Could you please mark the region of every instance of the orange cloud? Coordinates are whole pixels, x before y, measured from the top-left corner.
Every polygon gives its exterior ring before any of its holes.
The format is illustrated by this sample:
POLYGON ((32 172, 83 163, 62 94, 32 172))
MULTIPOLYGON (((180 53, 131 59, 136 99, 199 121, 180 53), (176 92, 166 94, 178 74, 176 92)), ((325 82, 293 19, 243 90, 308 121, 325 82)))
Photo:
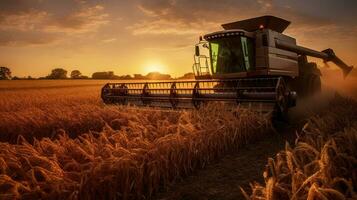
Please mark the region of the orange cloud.
POLYGON ((58 17, 54 16, 49 22, 44 29, 45 31, 52 32, 59 32, 82 33, 95 31, 101 26, 109 23, 108 14, 103 12, 104 11, 104 7, 100 5, 96 5, 92 7, 79 8, 81 9, 68 15, 63 17, 58 17))
POLYGON ((134 35, 148 35, 146 34, 155 35, 169 34, 176 35, 198 35, 208 30, 212 29, 212 27, 216 27, 217 29, 217 24, 215 23, 210 22, 206 21, 199 21, 201 22, 196 21, 191 23, 187 23, 182 21, 173 21, 165 19, 159 19, 157 20, 145 21, 138 23, 135 24, 126 28, 130 29, 134 35))
POLYGON ((4 11, 0 13, 0 36, 2 36, 0 40, 0 45, 9 45, 13 46, 20 45, 45 44, 60 40, 66 37, 74 36, 72 34, 79 34, 97 31, 101 26, 109 23, 108 18, 108 14, 104 12, 104 7, 98 4, 90 5, 83 1, 76 0, 70 1, 70 12, 65 15, 62 14, 63 10, 53 10, 46 8, 42 1, 28 0, 29 1, 17 0, 12 1, 6 0, 0 2, 0 11, 4 11))

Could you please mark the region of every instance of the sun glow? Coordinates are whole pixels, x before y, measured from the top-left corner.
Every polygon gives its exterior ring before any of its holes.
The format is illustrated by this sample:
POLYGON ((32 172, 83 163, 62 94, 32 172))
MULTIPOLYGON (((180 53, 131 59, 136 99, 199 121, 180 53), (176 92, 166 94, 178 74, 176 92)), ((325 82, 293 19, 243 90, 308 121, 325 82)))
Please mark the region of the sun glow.
POLYGON ((145 73, 156 72, 165 73, 166 71, 166 69, 164 65, 158 62, 155 62, 151 63, 146 63, 148 64, 144 65, 143 70, 145 73))

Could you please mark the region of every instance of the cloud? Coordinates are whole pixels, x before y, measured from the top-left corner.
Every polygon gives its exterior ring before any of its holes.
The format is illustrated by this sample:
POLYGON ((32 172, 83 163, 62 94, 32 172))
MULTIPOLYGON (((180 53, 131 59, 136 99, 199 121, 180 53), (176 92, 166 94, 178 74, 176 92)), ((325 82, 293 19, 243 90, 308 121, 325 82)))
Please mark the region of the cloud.
POLYGON ((219 1, 213 0, 198 0, 194 1, 186 0, 141 0, 137 8, 148 17, 130 27, 134 35, 147 34, 145 35, 172 34, 178 35, 189 34, 196 34, 200 32, 214 31, 220 29, 220 24, 246 18, 256 17, 267 14, 285 18, 293 22, 293 27, 318 28, 322 26, 329 26, 333 24, 331 20, 321 17, 310 15, 295 9, 287 4, 277 4, 272 0, 223 0, 219 1))
POLYGON ((0 31, 0 46, 16 46, 37 45, 41 45, 46 44, 53 43, 59 40, 60 39, 60 35, 56 34, 43 34, 42 32, 34 31, 29 32, 19 31, 0 31))
POLYGON ((110 38, 102 40, 103 43, 112 43, 117 41, 117 38, 110 38))
POLYGON ((151 20, 140 22, 128 27, 129 31, 130 29, 134 35, 144 35, 148 34, 155 35, 169 34, 182 35, 197 35, 201 33, 202 33, 203 23, 207 27, 215 26, 217 24, 210 22, 195 22, 187 23, 183 21, 177 21, 173 22, 173 21, 167 19, 161 18, 162 19, 155 20, 151 20))
POLYGON ((185 50, 189 49, 192 50, 193 46, 192 44, 186 45, 188 44, 176 44, 174 45, 173 45, 169 47, 150 47, 144 48, 147 50, 161 52, 173 52, 185 50))
POLYGON ((30 12, 37 7, 38 1, 34 0, 1 0, 0 3, 0 13, 7 15, 13 15, 25 13, 30 12))
POLYGON ((256 12, 263 12, 273 5, 272 4, 271 0, 243 0, 239 1, 235 0, 224 0, 220 1, 208 0, 198 0, 194 1, 186 0, 142 0, 138 6, 138 9, 148 17, 144 20, 137 23, 130 27, 134 35, 143 34, 163 34, 190 35, 201 33, 207 31, 217 30, 220 24, 227 21, 231 21, 241 17, 245 17, 254 16, 256 12))
POLYGON ((104 7, 100 5, 96 5, 92 7, 81 8, 76 12, 72 13, 69 15, 62 17, 53 17, 48 23, 44 30, 51 32, 69 32, 84 33, 88 32, 95 31, 101 26, 109 23, 108 18, 109 14, 103 13, 104 7))
POLYGON ((48 13, 44 11, 33 11, 35 10, 27 12, 17 14, 1 15, 0 16, 2 17, 0 21, 0 31, 6 31, 10 30, 21 31, 31 31, 41 29, 44 25, 45 22, 48 17, 48 13))
POLYGON ((0 35, 5 36, 1 38, 0 45, 14 45, 45 44, 57 41, 67 36, 69 37, 78 34, 91 32, 95 32, 103 25, 108 24, 108 14, 105 14, 104 7, 96 3, 92 3, 88 1, 74 0, 63 0, 60 5, 41 0, 2 0, 0 3, 0 35), (30 35, 25 37, 25 34, 30 35))

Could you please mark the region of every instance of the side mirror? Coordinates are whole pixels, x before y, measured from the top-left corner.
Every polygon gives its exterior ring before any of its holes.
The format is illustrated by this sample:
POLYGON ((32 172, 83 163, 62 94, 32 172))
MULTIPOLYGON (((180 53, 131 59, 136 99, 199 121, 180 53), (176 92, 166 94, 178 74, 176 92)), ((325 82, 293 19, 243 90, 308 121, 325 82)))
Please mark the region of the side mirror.
POLYGON ((198 45, 196 45, 195 48, 195 54, 196 56, 200 56, 200 50, 198 45))

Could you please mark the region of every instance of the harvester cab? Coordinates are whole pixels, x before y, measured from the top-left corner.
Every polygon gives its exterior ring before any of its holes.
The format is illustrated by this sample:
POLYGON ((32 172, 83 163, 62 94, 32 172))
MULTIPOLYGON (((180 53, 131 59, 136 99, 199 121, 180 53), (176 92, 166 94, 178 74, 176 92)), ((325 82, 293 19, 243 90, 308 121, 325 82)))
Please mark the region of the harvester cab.
POLYGON ((327 49, 321 52, 296 45, 295 39, 283 34, 284 30, 289 26, 290 22, 283 19, 272 16, 265 16, 226 24, 222 25, 224 30, 205 35, 196 46, 195 55, 195 61, 193 68, 197 79, 207 78, 207 71, 211 72, 209 77, 216 79, 234 78, 272 75, 297 77, 300 67, 298 60, 304 61, 309 56, 323 59, 324 62, 332 61, 343 70, 344 76, 347 76, 352 69, 336 56, 332 49, 327 49), (209 47, 209 55, 200 55, 200 49, 209 47), (211 60, 203 65, 201 61, 202 58, 211 60), (299 57, 305 57, 300 60, 299 57))
POLYGON ((142 82, 134 83, 108 83, 102 89, 102 98, 105 103, 130 104, 141 106, 147 106, 175 108, 198 108, 206 102, 221 101, 234 106, 248 107, 261 111, 272 111, 279 116, 284 116, 287 112, 289 107, 295 107, 297 96, 308 96, 319 92, 321 88, 320 72, 316 63, 308 62, 307 56, 323 59, 324 62, 332 62, 342 69, 344 76, 347 76, 353 67, 346 64, 336 56, 332 49, 318 51, 297 45, 295 39, 282 33, 289 26, 290 22, 273 16, 264 16, 221 25, 223 30, 201 36, 199 42, 195 47, 193 70, 196 80, 185 81, 142 82))

